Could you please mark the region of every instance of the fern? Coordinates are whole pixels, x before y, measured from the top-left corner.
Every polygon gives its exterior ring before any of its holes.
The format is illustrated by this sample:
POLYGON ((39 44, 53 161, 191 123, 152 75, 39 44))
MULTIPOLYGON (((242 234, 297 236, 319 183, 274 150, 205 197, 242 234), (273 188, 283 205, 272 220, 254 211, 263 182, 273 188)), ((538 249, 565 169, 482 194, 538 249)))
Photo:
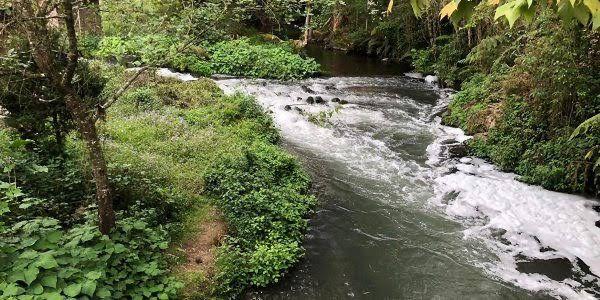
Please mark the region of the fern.
POLYGON ((586 135, 592 131, 595 130, 599 130, 600 128, 600 113, 599 113, 581 123, 572 133, 570 138, 571 140, 578 137, 586 135))

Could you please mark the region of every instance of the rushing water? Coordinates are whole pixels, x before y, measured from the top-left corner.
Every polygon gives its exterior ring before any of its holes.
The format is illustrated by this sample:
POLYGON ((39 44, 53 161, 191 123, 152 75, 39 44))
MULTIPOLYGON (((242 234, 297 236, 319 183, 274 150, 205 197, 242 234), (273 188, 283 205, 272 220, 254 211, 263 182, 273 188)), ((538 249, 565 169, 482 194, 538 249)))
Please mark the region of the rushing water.
POLYGON ((529 299, 564 298, 577 299, 598 297, 600 268, 600 229, 593 224, 600 218, 596 201, 577 196, 551 192, 515 181, 515 175, 498 172, 493 166, 475 158, 451 158, 447 147, 467 139, 460 130, 441 126, 438 118, 432 117, 448 101, 446 92, 403 75, 389 76, 390 65, 385 66, 386 76, 376 76, 376 63, 329 53, 323 59, 336 77, 313 79, 297 82, 239 79, 222 79, 217 82, 228 93, 240 91, 255 95, 263 107, 271 113, 282 134, 286 147, 300 158, 313 176, 320 204, 310 223, 304 260, 280 283, 271 288, 250 293, 249 298, 270 299, 340 299, 345 298, 374 299, 529 299), (325 104, 306 104, 305 97, 319 95, 325 99, 325 104), (330 101, 335 97, 348 101, 344 106, 330 101), (364 77, 347 77, 357 73, 364 77), (365 69, 356 68, 362 64, 366 65, 365 69))

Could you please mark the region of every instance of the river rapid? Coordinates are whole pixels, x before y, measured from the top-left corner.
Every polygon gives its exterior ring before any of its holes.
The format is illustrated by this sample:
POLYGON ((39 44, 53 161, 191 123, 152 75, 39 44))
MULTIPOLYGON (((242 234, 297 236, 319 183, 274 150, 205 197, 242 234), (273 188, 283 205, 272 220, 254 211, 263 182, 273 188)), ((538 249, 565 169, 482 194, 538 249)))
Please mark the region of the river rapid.
MULTIPOLYGON (((327 53, 318 57, 334 76, 293 82, 226 78, 217 79, 217 83, 227 93, 243 92, 254 95, 280 129, 284 145, 301 160, 312 176, 319 205, 311 220, 305 247, 307 256, 278 285, 246 295, 252 299, 559 299, 592 299, 600 297, 600 229, 594 223, 600 219, 599 202, 579 196, 553 192, 518 182, 515 175, 501 172, 485 161, 470 157, 455 157, 449 149, 469 138, 459 129, 443 126, 436 115, 450 102, 451 92, 394 71, 394 66, 382 65, 378 62, 327 53), (325 103, 308 105, 305 99, 310 96, 323 98, 325 103), (335 98, 346 100, 347 104, 331 101, 335 98)), ((184 80, 194 78, 176 75, 184 80)))

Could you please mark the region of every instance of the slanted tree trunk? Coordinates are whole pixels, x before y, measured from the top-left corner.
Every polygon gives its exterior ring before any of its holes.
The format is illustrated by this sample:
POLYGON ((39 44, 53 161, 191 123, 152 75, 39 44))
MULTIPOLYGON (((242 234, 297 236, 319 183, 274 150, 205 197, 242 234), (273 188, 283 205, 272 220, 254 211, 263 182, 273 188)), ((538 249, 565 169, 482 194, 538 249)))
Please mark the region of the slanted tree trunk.
POLYGON ((72 89, 68 89, 65 99, 67 107, 71 113, 75 122, 77 129, 85 143, 92 166, 92 173, 96 187, 96 195, 98 208, 99 228, 103 234, 107 234, 115 225, 115 216, 113 207, 112 194, 108 177, 107 166, 100 140, 96 129, 94 116, 84 105, 77 93, 72 89))
POLYGON ((107 165, 95 125, 96 119, 92 108, 86 106, 71 83, 78 64, 77 36, 76 34, 74 12, 72 0, 61 0, 60 14, 64 15, 61 23, 66 26, 68 46, 68 61, 66 66, 57 61, 53 50, 57 48, 51 37, 50 31, 53 26, 45 17, 48 12, 36 12, 30 0, 17 0, 15 6, 27 20, 20 23, 20 27, 29 42, 34 60, 37 66, 50 80, 54 88, 62 94, 66 105, 85 144, 92 167, 92 174, 96 187, 96 196, 98 205, 99 229, 103 234, 107 234, 115 225, 115 218, 112 195, 107 172, 107 165))

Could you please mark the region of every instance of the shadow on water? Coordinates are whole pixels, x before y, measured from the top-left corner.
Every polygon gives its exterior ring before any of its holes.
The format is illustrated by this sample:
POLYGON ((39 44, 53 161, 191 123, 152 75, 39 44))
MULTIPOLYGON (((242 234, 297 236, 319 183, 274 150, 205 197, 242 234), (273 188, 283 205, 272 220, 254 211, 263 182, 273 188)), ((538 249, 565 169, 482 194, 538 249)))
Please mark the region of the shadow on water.
POLYGON ((377 76, 381 77, 390 76, 401 75, 410 70, 410 65, 406 63, 384 62, 379 58, 333 50, 326 50, 316 45, 311 45, 306 47, 305 52, 308 56, 316 59, 321 64, 326 76, 377 76))

